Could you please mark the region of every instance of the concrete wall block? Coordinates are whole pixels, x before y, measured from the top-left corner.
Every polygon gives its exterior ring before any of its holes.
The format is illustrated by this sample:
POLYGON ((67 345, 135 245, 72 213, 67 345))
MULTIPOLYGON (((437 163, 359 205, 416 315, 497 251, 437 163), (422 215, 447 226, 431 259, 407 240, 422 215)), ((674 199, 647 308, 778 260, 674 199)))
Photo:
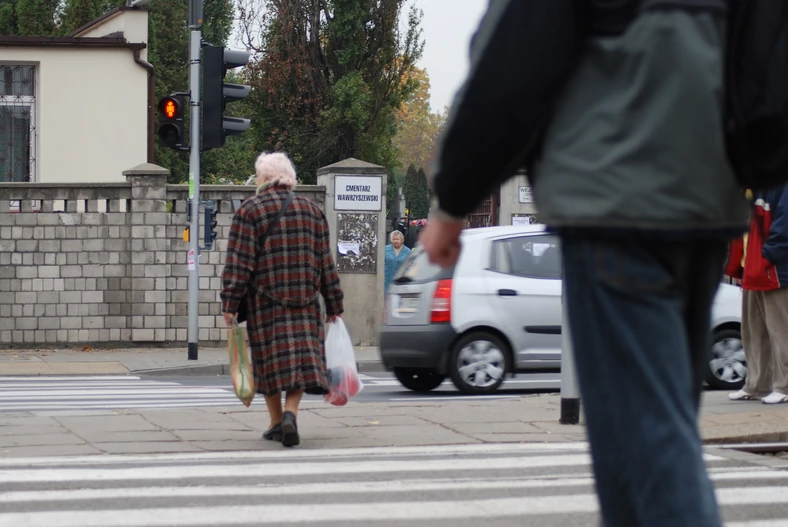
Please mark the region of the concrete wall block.
POLYGON ((8 318, 2 317, 4 318, 0 318, 0 331, 10 331, 15 329, 15 323, 16 319, 12 318, 8 318))
POLYGON ((147 239, 155 237, 155 226, 139 225, 132 225, 131 228, 131 237, 136 238, 147 239))
POLYGON ((16 240, 1 239, 0 242, 0 252, 12 252, 16 250, 16 240))
POLYGON ((144 328, 162 329, 166 328, 166 316, 144 316, 144 328))
POLYGON ((138 316, 151 316, 155 315, 155 304, 151 303, 132 303, 131 306, 131 314, 138 316))
POLYGON ((86 252, 96 251, 96 252, 105 250, 104 239, 82 239, 82 250, 86 252))
POLYGON ((64 239, 62 241, 61 250, 64 252, 82 252, 82 240, 72 239, 64 239))
POLYGON ((14 215, 15 222, 14 220, 15 225, 34 226, 38 224, 38 213, 18 213, 14 215))
POLYGON ((38 319, 33 317, 29 318, 25 317, 20 317, 15 320, 15 330, 34 330, 38 329, 38 319))
POLYGON ((20 267, 16 267, 16 278, 38 278, 38 268, 36 267, 18 266, 20 267))
POLYGON ((38 251, 38 240, 18 240, 16 244, 16 252, 30 253, 38 251))
POLYGON ((123 316, 108 316, 104 318, 104 327, 108 329, 121 329, 127 327, 127 317, 123 316))
POLYGON ((30 305, 30 306, 34 305, 37 300, 37 293, 33 292, 16 292, 15 295, 15 303, 22 305, 30 305))
POLYGON ((60 271, 62 278, 82 278, 82 269, 83 269, 81 265, 64 265, 66 266, 61 266, 60 271))
POLYGON ((145 303, 165 303, 167 300, 167 291, 145 291, 145 303))
POLYGON ((160 265, 145 265, 145 277, 167 277, 169 274, 170 266, 164 264, 160 265))
POLYGON ((83 303, 104 303, 104 291, 83 291, 83 303))
POLYGON ((144 240, 144 250, 149 251, 169 251, 171 243, 169 239, 164 239, 156 238, 154 239, 148 239, 144 240))
POLYGON ((59 303, 60 299, 59 298, 61 293, 53 291, 46 292, 40 292, 36 293, 37 299, 38 304, 55 304, 59 303))
POLYGON ((61 248, 61 241, 53 239, 51 240, 39 240, 39 250, 43 252, 49 252, 53 253, 60 252, 61 248))
POLYGON ((105 266, 101 265, 82 265, 82 272, 84 277, 88 278, 104 277, 104 272, 105 266))
POLYGON ((144 218, 143 223, 149 225, 160 226, 164 225, 165 226, 169 225, 170 221, 170 214, 163 212, 149 212, 144 214, 144 218))
POLYGON ((61 329, 60 322, 60 317, 44 317, 39 319, 39 329, 44 330, 54 330, 61 329))
MULTIPOLYGON (((83 317, 83 328, 88 329, 103 329, 105 326, 105 318, 102 316, 90 316, 86 317, 83 317)), ((94 341, 95 339, 90 338, 94 341)))
POLYGON ((68 316, 66 317, 60 317, 60 326, 62 329, 73 330, 77 330, 82 328, 82 317, 78 316, 68 316))
POLYGON ((47 266, 45 265, 38 268, 39 277, 44 278, 60 278, 60 266, 47 266))
POLYGON ((153 329, 141 329, 135 328, 131 330, 131 340, 134 342, 151 342, 155 341, 155 335, 153 329))
POLYGON ((137 265, 151 265, 155 263, 155 252, 133 252, 131 255, 131 263, 137 265))
POLYGON ((104 239, 104 250, 110 252, 121 252, 129 250, 129 240, 123 239, 110 239, 104 239))

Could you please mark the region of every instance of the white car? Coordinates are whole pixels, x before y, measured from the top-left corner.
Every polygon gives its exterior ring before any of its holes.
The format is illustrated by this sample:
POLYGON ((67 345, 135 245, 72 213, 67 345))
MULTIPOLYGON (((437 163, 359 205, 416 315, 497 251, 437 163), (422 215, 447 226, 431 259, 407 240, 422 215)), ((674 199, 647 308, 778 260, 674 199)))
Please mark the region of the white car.
MULTIPOLYGON (((384 366, 408 389, 424 393, 438 387, 448 375, 461 392, 472 394, 491 394, 503 383, 506 374, 560 368, 561 351, 562 289, 559 239, 538 224, 465 230, 463 234, 461 255, 455 268, 443 269, 431 264, 420 247, 416 247, 395 276, 387 294, 384 324, 380 330, 380 350, 384 366)), ((741 339, 741 292, 739 287, 721 283, 715 300, 712 327, 713 342, 706 380, 713 388, 737 389, 743 385, 747 370, 741 339)))

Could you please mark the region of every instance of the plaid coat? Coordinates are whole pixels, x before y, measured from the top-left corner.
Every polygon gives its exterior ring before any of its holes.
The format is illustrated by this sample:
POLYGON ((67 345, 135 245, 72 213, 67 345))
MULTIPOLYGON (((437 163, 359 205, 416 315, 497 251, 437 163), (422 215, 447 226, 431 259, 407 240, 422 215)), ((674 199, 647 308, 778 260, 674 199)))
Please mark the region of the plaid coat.
POLYGON ((328 224, 322 211, 310 200, 294 195, 292 202, 261 248, 259 241, 285 201, 288 191, 287 187, 266 185, 260 188, 257 195, 245 201, 235 213, 230 232, 221 294, 224 312, 236 313, 239 302, 250 283, 247 327, 258 393, 270 395, 290 390, 301 390, 315 394, 327 393, 328 387, 325 364, 323 319, 318 299, 322 293, 328 316, 343 313, 343 294, 330 249, 328 224))

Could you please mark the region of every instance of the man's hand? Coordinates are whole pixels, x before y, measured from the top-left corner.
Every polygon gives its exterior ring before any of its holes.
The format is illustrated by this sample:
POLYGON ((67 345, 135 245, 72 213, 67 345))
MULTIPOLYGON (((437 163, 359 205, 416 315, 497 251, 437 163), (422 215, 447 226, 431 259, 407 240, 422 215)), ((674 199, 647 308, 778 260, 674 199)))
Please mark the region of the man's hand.
POLYGON ((419 241, 428 257, 431 262, 445 268, 454 265, 459 257, 460 247, 460 234, 464 227, 464 221, 460 220, 450 220, 436 217, 431 219, 426 227, 419 237, 419 241))
POLYGON ((337 321, 337 319, 342 317, 342 315, 340 314, 338 315, 327 315, 326 319, 326 323, 332 323, 337 321))
POLYGON ((222 315, 224 315, 224 319, 227 325, 231 327, 235 324, 234 323, 235 314, 227 312, 226 312, 222 315))

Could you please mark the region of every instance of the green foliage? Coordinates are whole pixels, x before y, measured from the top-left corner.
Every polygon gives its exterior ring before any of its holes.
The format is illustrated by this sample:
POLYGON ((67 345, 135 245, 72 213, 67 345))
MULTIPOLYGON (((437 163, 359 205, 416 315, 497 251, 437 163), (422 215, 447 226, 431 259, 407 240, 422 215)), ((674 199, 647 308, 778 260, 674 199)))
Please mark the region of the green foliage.
POLYGON ((422 167, 418 171, 412 163, 406 172, 403 191, 409 211, 409 217, 412 219, 423 219, 428 217, 429 210, 430 196, 425 173, 422 167))
POLYGON ((78 29, 93 20, 102 16, 114 8, 126 5, 126 0, 66 0, 63 7, 60 25, 57 32, 61 34, 66 35, 78 29))
POLYGON ((7 36, 19 35, 17 20, 16 7, 16 0, 3 0, 0 3, 0 35, 7 36))
POLYGON ((28 36, 50 36, 56 33, 56 21, 60 5, 60 0, 16 0, 15 12, 16 14, 16 22, 19 35, 28 36))
POLYGON ((400 33, 400 14, 407 0, 334 0, 330 2, 316 2, 312 0, 240 0, 241 27, 247 45, 260 52, 248 74, 253 90, 249 106, 254 142, 261 150, 284 150, 292 157, 304 182, 315 183, 317 168, 351 157, 382 165, 392 174, 397 165, 397 151, 391 142, 396 130, 395 111, 418 85, 408 78, 423 49, 419 27, 421 15, 415 8, 411 10, 404 33, 400 33))

